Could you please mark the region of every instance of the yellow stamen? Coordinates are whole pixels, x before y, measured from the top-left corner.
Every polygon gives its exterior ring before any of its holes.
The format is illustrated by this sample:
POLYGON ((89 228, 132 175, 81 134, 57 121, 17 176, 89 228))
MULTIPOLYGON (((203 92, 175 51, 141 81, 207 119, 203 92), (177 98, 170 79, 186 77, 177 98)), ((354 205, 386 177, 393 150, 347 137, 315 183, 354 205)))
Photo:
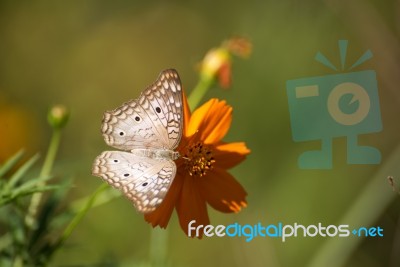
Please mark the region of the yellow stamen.
POLYGON ((206 175, 207 171, 213 168, 213 164, 215 163, 215 159, 213 158, 212 151, 209 147, 199 142, 197 144, 191 145, 187 148, 187 153, 183 155, 190 160, 186 161, 185 167, 191 176, 197 176, 201 177, 206 175))

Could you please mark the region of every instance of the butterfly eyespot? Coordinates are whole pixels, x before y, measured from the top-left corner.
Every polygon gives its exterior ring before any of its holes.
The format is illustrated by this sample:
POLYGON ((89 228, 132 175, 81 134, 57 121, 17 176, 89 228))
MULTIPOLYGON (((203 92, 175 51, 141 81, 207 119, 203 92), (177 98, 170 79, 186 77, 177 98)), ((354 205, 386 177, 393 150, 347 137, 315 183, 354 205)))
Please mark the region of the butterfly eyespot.
POLYGON ((141 185, 143 186, 147 186, 149 184, 146 182, 141 185))
POLYGON ((114 159, 113 162, 118 163, 119 161, 120 160, 114 159))
POLYGON ((139 122, 141 119, 139 116, 136 116, 135 119, 135 121, 139 122))
POLYGON ((131 174, 128 173, 125 173, 124 176, 127 177, 131 174))
POLYGON ((120 131, 119 134, 120 136, 124 136, 126 134, 122 131, 120 131))
POLYGON ((160 107, 156 107, 156 109, 155 109, 157 113, 161 113, 161 108, 160 107))

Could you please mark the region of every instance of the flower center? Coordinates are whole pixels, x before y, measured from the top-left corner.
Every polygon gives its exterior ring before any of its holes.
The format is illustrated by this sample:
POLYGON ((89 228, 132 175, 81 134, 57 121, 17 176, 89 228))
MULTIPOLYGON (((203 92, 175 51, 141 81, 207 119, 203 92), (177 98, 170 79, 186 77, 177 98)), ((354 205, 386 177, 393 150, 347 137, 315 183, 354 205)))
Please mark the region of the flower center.
POLYGON ((208 147, 199 142, 189 146, 186 153, 184 156, 189 159, 185 163, 185 168, 191 176, 198 176, 200 177, 206 175, 208 170, 212 169, 215 160, 212 155, 212 150, 208 147))

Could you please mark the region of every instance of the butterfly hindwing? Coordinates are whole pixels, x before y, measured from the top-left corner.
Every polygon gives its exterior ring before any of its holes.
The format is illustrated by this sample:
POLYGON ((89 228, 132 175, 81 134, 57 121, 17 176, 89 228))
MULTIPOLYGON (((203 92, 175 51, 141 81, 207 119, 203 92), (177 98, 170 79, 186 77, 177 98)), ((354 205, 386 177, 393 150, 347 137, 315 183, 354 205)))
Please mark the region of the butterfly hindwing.
POLYGON ((153 211, 163 200, 176 174, 176 164, 171 160, 161 160, 141 157, 128 152, 116 151, 106 151, 97 157, 93 165, 92 174, 100 177, 114 187, 120 190, 132 201, 139 212, 145 213, 153 211))

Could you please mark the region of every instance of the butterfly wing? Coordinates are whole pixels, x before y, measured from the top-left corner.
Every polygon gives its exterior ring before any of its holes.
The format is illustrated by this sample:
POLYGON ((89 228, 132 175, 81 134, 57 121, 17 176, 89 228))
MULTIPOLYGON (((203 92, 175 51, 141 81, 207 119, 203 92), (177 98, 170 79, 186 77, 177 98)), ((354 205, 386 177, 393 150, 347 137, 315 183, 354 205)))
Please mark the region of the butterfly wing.
POLYGON ((180 141, 182 133, 183 116, 182 99, 182 88, 179 76, 176 70, 169 69, 161 72, 156 82, 144 90, 139 98, 126 103, 114 110, 105 112, 103 117, 102 130, 103 136, 107 144, 116 148, 124 150, 131 150, 135 148, 160 148, 175 149, 178 145, 180 141))
POLYGON ((105 151, 95 159, 92 170, 93 175, 100 177, 114 187, 120 190, 132 201, 139 212, 146 213, 153 211, 163 200, 176 174, 176 164, 171 160, 159 160, 137 156, 131 153, 119 151, 105 151))

